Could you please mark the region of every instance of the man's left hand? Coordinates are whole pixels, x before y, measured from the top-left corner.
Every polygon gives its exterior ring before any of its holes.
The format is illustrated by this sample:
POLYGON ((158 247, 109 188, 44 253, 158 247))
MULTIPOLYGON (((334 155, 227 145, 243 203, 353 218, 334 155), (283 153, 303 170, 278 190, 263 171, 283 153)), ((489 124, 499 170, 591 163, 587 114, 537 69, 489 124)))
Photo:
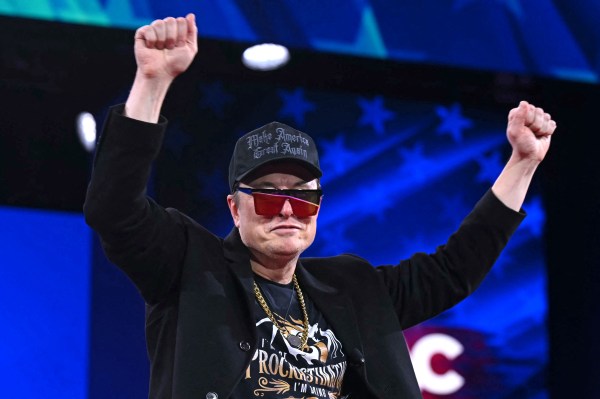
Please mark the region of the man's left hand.
POLYGON ((551 137, 555 130, 557 125, 548 113, 545 113, 543 109, 530 104, 525 101, 521 101, 519 106, 510 111, 508 117, 507 136, 513 150, 513 156, 518 160, 530 160, 541 162, 544 158, 550 146, 551 137))

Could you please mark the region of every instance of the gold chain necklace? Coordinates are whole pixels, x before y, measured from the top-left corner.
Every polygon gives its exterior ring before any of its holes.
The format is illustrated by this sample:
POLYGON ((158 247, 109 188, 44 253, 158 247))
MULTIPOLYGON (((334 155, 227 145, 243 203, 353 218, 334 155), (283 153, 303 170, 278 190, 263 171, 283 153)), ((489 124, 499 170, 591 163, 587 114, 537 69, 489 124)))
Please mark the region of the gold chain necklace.
POLYGON ((254 292, 257 300, 261 307, 264 311, 275 327, 279 330, 282 335, 290 344, 298 349, 303 350, 307 347, 307 343, 309 330, 309 323, 307 311, 302 292, 300 289, 295 273, 292 278, 294 286, 303 315, 303 331, 301 332, 300 337, 291 334, 285 331, 276 320, 273 314, 269 308, 258 286, 255 281, 253 282, 254 286, 254 292))

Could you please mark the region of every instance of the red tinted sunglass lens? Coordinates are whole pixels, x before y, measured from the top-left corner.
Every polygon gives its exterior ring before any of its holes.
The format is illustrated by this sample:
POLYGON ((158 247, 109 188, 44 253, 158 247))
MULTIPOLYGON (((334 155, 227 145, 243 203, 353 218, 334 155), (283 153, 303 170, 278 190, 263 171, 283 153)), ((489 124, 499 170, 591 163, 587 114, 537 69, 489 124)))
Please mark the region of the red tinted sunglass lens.
POLYGON ((312 216, 316 215, 318 210, 319 206, 311 202, 306 201, 293 197, 288 197, 290 201, 294 214, 299 217, 305 217, 312 216))
POLYGON ((287 197, 263 193, 253 192, 254 206, 256 214, 264 216, 274 216, 279 214, 287 198, 287 197))
POLYGON ((295 215, 301 217, 316 216, 319 206, 310 202, 305 201, 294 197, 254 192, 253 194, 255 211, 258 215, 267 216, 274 216, 280 213, 283 206, 286 200, 289 200, 295 215))

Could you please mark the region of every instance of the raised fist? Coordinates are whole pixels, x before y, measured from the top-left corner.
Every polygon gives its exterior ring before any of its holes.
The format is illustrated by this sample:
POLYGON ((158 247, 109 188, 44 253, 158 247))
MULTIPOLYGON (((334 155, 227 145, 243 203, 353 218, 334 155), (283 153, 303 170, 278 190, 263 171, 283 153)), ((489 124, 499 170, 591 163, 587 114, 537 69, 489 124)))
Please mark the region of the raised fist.
POLYGON ((160 20, 155 20, 151 24, 140 27, 135 34, 135 56, 139 73, 148 78, 162 78, 173 79, 187 69, 193 60, 197 52, 197 28, 194 14, 188 14, 185 18, 181 17, 176 18, 170 17, 160 20))
POLYGON ((520 159, 525 159, 534 160, 539 162, 543 160, 549 148, 551 137, 555 130, 557 125, 548 113, 545 113, 543 109, 533 106, 525 101, 521 101, 518 107, 511 110, 508 115, 507 136, 510 143, 513 149, 513 156, 517 156, 520 159))

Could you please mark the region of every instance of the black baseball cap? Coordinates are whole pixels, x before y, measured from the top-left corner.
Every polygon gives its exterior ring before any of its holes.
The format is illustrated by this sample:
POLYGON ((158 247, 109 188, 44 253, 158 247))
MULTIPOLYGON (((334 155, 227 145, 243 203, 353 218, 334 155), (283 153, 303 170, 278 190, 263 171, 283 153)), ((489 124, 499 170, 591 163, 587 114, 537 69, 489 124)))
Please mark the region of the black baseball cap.
POLYGON ((282 123, 273 121, 242 136, 236 143, 229 167, 229 185, 232 193, 236 185, 246 176, 257 168, 270 163, 284 161, 294 162, 303 166, 315 178, 319 178, 323 175, 319 165, 318 151, 312 138, 307 134, 282 123))

